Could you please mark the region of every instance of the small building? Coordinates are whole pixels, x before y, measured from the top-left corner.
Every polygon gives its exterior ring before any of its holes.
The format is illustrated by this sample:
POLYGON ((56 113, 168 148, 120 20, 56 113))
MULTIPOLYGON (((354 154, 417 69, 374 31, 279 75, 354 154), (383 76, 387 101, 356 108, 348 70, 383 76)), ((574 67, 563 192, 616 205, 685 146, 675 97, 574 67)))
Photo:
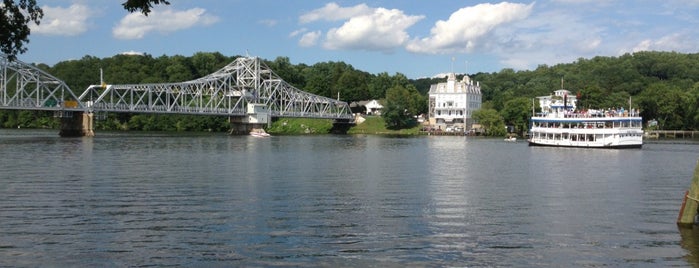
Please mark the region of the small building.
POLYGON ((473 111, 480 109, 482 101, 482 96, 479 83, 471 80, 469 76, 465 75, 461 81, 457 81, 455 73, 450 73, 447 78, 447 82, 435 84, 431 85, 429 92, 429 101, 428 105, 429 113, 429 123, 432 129, 436 129, 456 131, 469 131, 474 123, 472 116, 473 111))
POLYGON ((381 115, 382 109, 383 111, 383 107, 381 104, 378 100, 368 100, 364 101, 352 102, 350 105, 350 109, 351 109, 353 113, 358 113, 370 115, 381 115))

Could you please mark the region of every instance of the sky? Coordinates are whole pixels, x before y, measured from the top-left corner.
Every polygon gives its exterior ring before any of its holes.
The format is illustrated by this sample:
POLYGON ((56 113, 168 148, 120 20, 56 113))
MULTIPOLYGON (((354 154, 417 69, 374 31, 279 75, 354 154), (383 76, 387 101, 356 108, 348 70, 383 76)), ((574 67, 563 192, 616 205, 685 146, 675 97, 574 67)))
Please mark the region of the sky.
POLYGON ((219 52, 226 56, 247 55, 272 60, 278 57, 288 57, 292 63, 312 65, 319 62, 342 61, 357 69, 371 73, 403 74, 410 78, 422 78, 450 72, 462 73, 497 72, 505 68, 517 70, 532 70, 541 65, 550 66, 598 56, 616 56, 641 51, 674 51, 684 53, 699 53, 699 0, 618 0, 470 1, 439 0, 421 1, 389 0, 369 1, 259 0, 169 0, 170 5, 156 5, 148 16, 127 12, 122 6, 123 0, 37 0, 45 13, 39 25, 32 25, 27 52, 18 56, 21 61, 53 65, 61 61, 80 59, 87 55, 103 58, 121 54, 149 54, 154 57, 179 55, 190 56, 198 52, 219 52))

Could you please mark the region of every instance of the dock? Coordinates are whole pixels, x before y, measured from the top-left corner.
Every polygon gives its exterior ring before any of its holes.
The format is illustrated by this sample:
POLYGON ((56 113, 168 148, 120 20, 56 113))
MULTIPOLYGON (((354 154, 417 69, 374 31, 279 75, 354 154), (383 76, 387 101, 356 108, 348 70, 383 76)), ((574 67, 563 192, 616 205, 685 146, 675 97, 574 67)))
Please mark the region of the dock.
POLYGON ((424 135, 437 136, 469 136, 469 134, 465 132, 461 131, 420 131, 420 134, 424 135))
POLYGON ((685 130, 654 130, 650 131, 646 131, 643 138, 662 139, 699 139, 699 131, 685 130))

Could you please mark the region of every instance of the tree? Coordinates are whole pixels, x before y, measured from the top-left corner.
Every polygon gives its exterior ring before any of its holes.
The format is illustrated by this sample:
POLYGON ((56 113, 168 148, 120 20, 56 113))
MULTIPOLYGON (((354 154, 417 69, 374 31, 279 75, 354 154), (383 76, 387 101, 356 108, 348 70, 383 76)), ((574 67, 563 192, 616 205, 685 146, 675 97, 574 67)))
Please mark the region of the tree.
POLYGON ((122 4, 122 5, 127 11, 132 13, 137 11, 141 11, 146 17, 151 11, 151 9, 155 3, 155 5, 162 4, 169 5, 170 3, 166 0, 127 0, 127 1, 122 4))
POLYGON ((397 85, 388 89, 386 93, 386 99, 382 113, 387 128, 392 129, 402 129, 411 125, 412 119, 409 110, 411 98, 409 90, 402 86, 397 85))
MULTIPOLYGON (((37 4, 36 0, 2 0, 2 4, 0 4, 0 52, 6 54, 9 60, 15 60, 17 55, 26 52, 27 48, 23 46, 29 42, 30 29, 28 23, 33 22, 38 25, 43 17, 43 11, 37 4)), ((121 5, 129 12, 134 12, 139 11, 147 16, 151 11, 153 5, 163 4, 168 5, 170 4, 168 0, 128 0, 121 5)))
POLYGON ((12 0, 4 0, 0 6, 0 51, 8 56, 9 61, 15 60, 18 53, 24 53, 28 49, 23 46, 29 42, 28 37, 30 34, 30 30, 28 23, 32 22, 39 24, 40 20, 43 16, 43 10, 37 5, 36 0, 20 0, 16 2, 12 0))
POLYGON ((497 111, 493 109, 481 109, 473 112, 473 118, 483 127, 485 131, 485 135, 492 136, 504 136, 506 133, 505 125, 503 119, 497 111))
POLYGON ((528 125, 529 119, 532 115, 531 113, 532 103, 530 99, 522 97, 518 97, 505 102, 504 107, 501 113, 504 119, 504 122, 509 125, 513 125, 517 134, 522 135, 528 130, 528 125))

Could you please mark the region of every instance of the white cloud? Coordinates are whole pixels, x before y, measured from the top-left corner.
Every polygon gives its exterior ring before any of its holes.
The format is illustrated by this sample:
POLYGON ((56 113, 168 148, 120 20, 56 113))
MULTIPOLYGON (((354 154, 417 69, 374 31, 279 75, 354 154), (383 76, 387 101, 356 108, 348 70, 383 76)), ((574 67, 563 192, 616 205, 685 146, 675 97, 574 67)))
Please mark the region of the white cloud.
POLYGON ((290 33, 289 36, 290 37, 294 37, 304 33, 308 31, 308 29, 306 28, 303 28, 299 29, 290 33))
POLYGON ((132 51, 127 51, 120 53, 120 55, 135 56, 142 56, 146 54, 144 52, 140 52, 131 50, 132 51))
POLYGON ((315 31, 313 32, 308 32, 302 35, 302 36, 299 41, 299 45, 302 47, 309 47, 314 46, 317 44, 318 40, 321 35, 321 31, 315 31))
POLYGON ((271 27, 276 26, 274 25, 278 24, 278 21, 271 19, 263 19, 265 20, 261 20, 257 22, 266 26, 271 27))
POLYGON ((327 49, 341 49, 374 50, 389 51, 395 48, 403 45, 410 39, 406 29, 425 17, 423 16, 413 16, 405 15, 401 10, 393 9, 377 8, 370 14, 357 16, 350 19, 338 28, 333 28, 328 31, 326 35, 326 39, 323 46, 327 49))
POLYGON ((313 10, 307 13, 300 16, 299 20, 301 24, 309 23, 315 21, 321 20, 330 21, 338 21, 348 19, 357 16, 365 15, 373 13, 373 9, 368 7, 366 4, 361 4, 351 7, 341 7, 336 3, 332 2, 327 4, 323 7, 318 9, 313 10))
POLYGON ((645 51, 649 51, 653 50, 658 51, 665 51, 688 52, 686 53, 692 52, 696 49, 692 44, 696 44, 696 40, 692 40, 691 34, 687 33, 672 33, 661 37, 655 40, 650 39, 646 39, 639 42, 632 50, 632 52, 645 51))
POLYGON ((112 31, 114 37, 118 39, 140 39, 150 32, 159 32, 164 34, 190 28, 197 26, 207 26, 217 22, 220 18, 207 13, 205 9, 199 8, 193 8, 188 10, 180 11, 171 9, 157 10, 153 10, 147 17, 137 12, 126 15, 112 31))
POLYGON ((60 7, 41 6, 44 12, 44 16, 39 25, 32 23, 30 25, 32 33, 48 35, 73 36, 79 35, 87 31, 88 25, 88 19, 96 13, 87 7, 87 6, 79 4, 74 4, 66 8, 60 7))
POLYGON ((431 31, 431 36, 426 38, 412 40, 405 49, 412 52, 436 54, 447 53, 460 53, 471 52, 477 47, 493 41, 488 39, 495 30, 504 25, 525 19, 529 16, 533 8, 533 3, 528 5, 515 3, 502 2, 497 4, 491 4, 487 3, 469 7, 462 8, 452 14, 447 21, 437 21, 431 31))

